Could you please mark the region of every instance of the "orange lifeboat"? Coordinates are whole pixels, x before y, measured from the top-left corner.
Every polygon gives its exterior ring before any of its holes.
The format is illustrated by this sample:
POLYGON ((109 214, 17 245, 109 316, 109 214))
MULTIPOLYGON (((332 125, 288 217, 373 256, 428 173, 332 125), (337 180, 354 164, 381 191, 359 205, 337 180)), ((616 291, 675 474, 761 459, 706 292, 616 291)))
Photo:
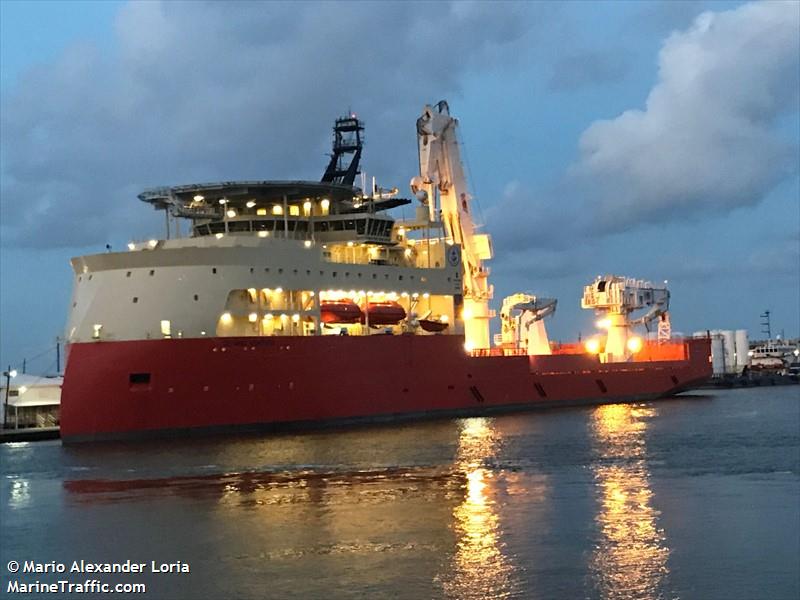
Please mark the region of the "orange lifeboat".
POLYGON ((367 322, 367 317, 370 326, 387 325, 393 325, 398 323, 406 318, 406 311, 401 305, 393 301, 379 301, 377 302, 369 302, 366 308, 366 315, 362 314, 361 321, 362 324, 367 322))
POLYGON ((362 312, 358 305, 353 301, 348 299, 330 300, 321 302, 321 322, 328 324, 349 324, 356 323, 363 320, 362 312))

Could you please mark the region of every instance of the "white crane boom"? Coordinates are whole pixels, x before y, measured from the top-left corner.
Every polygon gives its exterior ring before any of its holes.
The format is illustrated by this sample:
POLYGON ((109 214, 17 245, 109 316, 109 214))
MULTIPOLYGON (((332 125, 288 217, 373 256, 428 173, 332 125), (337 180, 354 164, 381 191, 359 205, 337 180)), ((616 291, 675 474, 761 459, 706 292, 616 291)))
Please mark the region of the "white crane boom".
POLYGON ((471 210, 471 200, 461 159, 457 135, 458 120, 449 115, 449 107, 445 101, 441 101, 434 106, 426 105, 417 121, 417 132, 419 152, 420 175, 411 180, 412 190, 419 200, 427 205, 429 221, 435 222, 441 217, 448 243, 459 245, 462 253, 464 306, 461 314, 464 321, 467 348, 489 348, 489 320, 491 316, 489 301, 492 296, 492 288, 488 282, 489 270, 483 266, 483 261, 493 257, 490 235, 477 233, 471 210))

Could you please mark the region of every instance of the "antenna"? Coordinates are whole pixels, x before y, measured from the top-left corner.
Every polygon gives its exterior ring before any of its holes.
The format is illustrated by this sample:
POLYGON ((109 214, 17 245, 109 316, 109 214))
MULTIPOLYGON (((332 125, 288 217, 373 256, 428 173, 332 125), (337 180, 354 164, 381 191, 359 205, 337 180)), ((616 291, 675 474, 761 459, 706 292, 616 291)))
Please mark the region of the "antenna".
POLYGON ((761 332, 766 334, 769 341, 772 337, 771 334, 770 315, 770 311, 765 309, 765 312, 760 315, 761 320, 761 328, 762 326, 761 332))

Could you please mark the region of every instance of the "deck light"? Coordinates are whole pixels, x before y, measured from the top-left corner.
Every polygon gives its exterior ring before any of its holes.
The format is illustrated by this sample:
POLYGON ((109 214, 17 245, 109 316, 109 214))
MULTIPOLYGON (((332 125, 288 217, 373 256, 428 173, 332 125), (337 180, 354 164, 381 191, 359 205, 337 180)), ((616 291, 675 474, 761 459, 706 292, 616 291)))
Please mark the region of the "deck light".
POLYGON ((423 298, 427 298, 426 299, 430 297, 430 294, 428 292, 424 292, 426 293, 423 293, 423 298))
POLYGON ((597 328, 604 329, 609 329, 611 325, 611 320, 608 318, 603 318, 605 319, 601 319, 597 320, 595 324, 597 328))
POLYGON ((298 314, 293 314, 292 317, 292 321, 296 323, 299 322, 300 318, 300 315, 298 314))
POLYGON ((158 242, 154 239, 153 239, 149 241, 148 244, 150 247, 151 248, 155 248, 158 242))
POLYGON ((27 386, 23 386, 25 385, 18 387, 18 391, 19 395, 23 395, 28 389, 27 386))
POLYGON ((464 344, 464 348, 466 352, 471 353, 474 349, 474 344, 470 341, 466 341, 464 344))
POLYGON ((270 313, 268 313, 263 316, 263 320, 266 321, 270 321, 275 317, 270 313))
POLYGON ((259 216, 266 216, 267 214, 267 210, 264 208, 259 208, 256 210, 256 214, 259 216))
POLYGON ((305 216, 309 216, 311 212, 312 205, 310 201, 305 201, 303 204, 303 208, 304 214, 305 216))
POLYGON ((199 194, 193 197, 193 200, 196 202, 201 202, 204 200, 204 196, 199 194))
POLYGON ((224 236, 224 234, 220 232, 215 234, 216 239, 222 239, 224 236))
POLYGON ((353 245, 354 245, 352 241, 348 241, 347 244, 348 247, 353 247, 353 245))
POLYGON ((255 207, 256 203, 255 201, 251 200, 246 203, 246 207, 248 208, 252 208, 255 207))
POLYGON ((220 316, 220 321, 221 319, 222 323, 227 324, 231 323, 232 319, 232 317, 230 313, 229 312, 225 312, 220 316))
POLYGON ((136 247, 134 243, 132 241, 130 244, 129 242, 127 246, 130 251, 134 251, 136 247))
POLYGON ((254 323, 256 322, 258 317, 257 314, 258 313, 250 313, 248 316, 248 321, 252 323, 254 323))
POLYGON ((228 202, 227 199, 223 198, 222 198, 217 202, 222 205, 226 204, 228 202))
POLYGON ((637 353, 641 350, 643 345, 642 338, 638 337, 630 337, 627 342, 627 347, 629 351, 633 353, 637 353))
POLYGON ((277 205, 273 205, 272 210, 272 214, 275 215, 282 215, 283 213, 283 207, 280 205, 275 204, 277 205))
POLYGON ((257 235, 261 238, 265 238, 268 237, 269 232, 267 231, 259 231, 257 235))
POLYGON ((599 353, 600 349, 600 342, 595 338, 591 338, 585 342, 585 347, 586 351, 591 354, 595 354, 599 353))
POLYGON ((228 218, 233 218, 237 216, 237 214, 235 210, 231 209, 227 211, 226 214, 228 218))
POLYGON ((281 287, 278 287, 274 290, 275 294, 281 294, 283 291, 281 287))
POLYGON ((304 245, 306 248, 310 248, 312 246, 312 242, 310 240, 306 240, 304 243, 304 245))

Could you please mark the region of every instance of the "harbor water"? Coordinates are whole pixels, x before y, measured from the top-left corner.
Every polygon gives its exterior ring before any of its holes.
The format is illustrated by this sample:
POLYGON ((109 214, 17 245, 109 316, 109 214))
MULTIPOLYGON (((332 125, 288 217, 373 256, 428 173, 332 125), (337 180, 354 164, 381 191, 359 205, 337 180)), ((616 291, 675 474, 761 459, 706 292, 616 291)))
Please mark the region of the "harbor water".
MULTIPOLYGON (((437 598, 791 600, 800 597, 800 387, 788 386, 708 391, 652 403, 561 409, 491 418, 456 419, 290 435, 246 435, 208 438, 63 446, 58 440, 2 445, 1 515, 2 595, 7 596, 10 583, 103 581, 146 584, 145 598, 437 598), (146 563, 145 573, 69 573, 73 560, 95 563, 146 563), (12 562, 66 564, 67 573, 8 572, 12 562), (159 571, 157 566, 172 563, 174 572, 159 571)), ((40 590, 25 597, 60 597, 40 590)))

